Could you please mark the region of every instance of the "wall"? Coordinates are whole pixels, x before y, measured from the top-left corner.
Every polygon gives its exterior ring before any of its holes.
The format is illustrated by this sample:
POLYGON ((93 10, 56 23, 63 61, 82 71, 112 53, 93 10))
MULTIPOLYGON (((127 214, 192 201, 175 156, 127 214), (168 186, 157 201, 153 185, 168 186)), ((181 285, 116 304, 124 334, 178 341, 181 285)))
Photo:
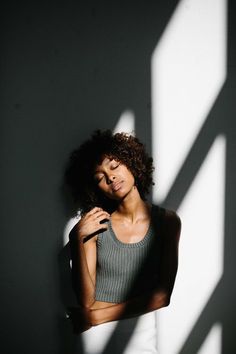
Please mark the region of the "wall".
MULTIPOLYGON (((63 173, 69 152, 87 137, 93 129, 114 128, 123 112, 130 109, 134 112, 136 133, 147 145, 148 151, 152 150, 151 56, 178 2, 157 1, 133 3, 124 1, 114 2, 77 1, 57 2, 11 2, 4 4, 1 13, 1 165, 1 266, 1 334, 0 349, 3 354, 22 353, 83 353, 82 344, 76 343, 64 315, 64 304, 65 296, 61 281, 63 277, 61 266, 64 228, 70 216, 70 207, 63 189, 63 173)), ((217 290, 217 295, 205 309, 186 340, 180 353, 195 353, 200 346, 209 327, 209 318, 216 316, 223 323, 222 353, 228 354, 235 351, 233 324, 235 317, 232 307, 235 291, 234 273, 235 263, 233 251, 235 244, 234 234, 235 226, 234 210, 235 190, 235 122, 234 118, 235 108, 235 30, 233 21, 234 3, 229 1, 229 17, 227 79, 210 113, 206 124, 205 135, 199 136, 200 143, 192 151, 195 157, 204 153, 201 148, 208 144, 217 129, 227 135, 224 275, 217 290)), ((196 172, 195 163, 189 162, 187 178, 177 180, 174 192, 164 201, 164 205, 178 208, 188 178, 196 172)))

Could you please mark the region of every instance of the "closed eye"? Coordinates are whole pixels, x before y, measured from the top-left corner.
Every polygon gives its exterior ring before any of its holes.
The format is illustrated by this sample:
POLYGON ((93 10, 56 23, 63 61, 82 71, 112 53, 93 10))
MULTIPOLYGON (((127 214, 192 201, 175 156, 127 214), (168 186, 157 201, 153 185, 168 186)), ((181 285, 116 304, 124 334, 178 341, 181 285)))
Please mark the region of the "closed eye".
POLYGON ((111 165, 111 170, 113 170, 119 167, 120 163, 115 164, 117 165, 111 165))
POLYGON ((103 175, 101 176, 96 176, 95 179, 96 184, 99 184, 103 178, 105 176, 103 175))

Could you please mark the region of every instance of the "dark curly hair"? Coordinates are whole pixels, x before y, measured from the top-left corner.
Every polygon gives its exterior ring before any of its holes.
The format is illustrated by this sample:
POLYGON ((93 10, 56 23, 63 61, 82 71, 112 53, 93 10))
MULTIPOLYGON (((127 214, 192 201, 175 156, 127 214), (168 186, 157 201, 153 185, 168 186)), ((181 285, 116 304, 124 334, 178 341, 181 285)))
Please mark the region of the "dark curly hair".
POLYGON ((134 136, 124 133, 117 133, 113 135, 111 130, 102 131, 98 130, 92 134, 90 139, 86 141, 77 149, 72 152, 65 174, 65 182, 69 187, 75 202, 76 208, 83 214, 97 205, 110 212, 115 209, 117 201, 111 200, 104 196, 94 181, 94 171, 96 166, 102 162, 105 157, 119 161, 127 167, 133 175, 135 180, 135 184, 140 194, 141 198, 145 200, 145 196, 148 194, 150 186, 153 185, 152 173, 154 169, 153 164, 153 159, 146 153, 144 145, 134 136))

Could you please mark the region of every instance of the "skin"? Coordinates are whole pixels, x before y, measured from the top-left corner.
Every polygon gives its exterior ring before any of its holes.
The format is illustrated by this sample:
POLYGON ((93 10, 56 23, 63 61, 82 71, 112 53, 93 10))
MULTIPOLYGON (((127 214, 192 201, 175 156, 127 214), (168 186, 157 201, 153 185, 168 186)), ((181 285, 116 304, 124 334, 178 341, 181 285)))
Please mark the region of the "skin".
POLYGON ((141 199, 139 192, 135 185, 134 177, 124 164, 116 161, 105 158, 100 165, 96 167, 94 175, 94 180, 98 187, 107 197, 118 201, 118 207, 110 216, 106 211, 96 207, 83 216, 71 232, 70 239, 72 254, 72 273, 74 281, 74 287, 80 307, 71 310, 70 317, 74 326, 75 332, 82 332, 93 326, 103 323, 136 316, 167 306, 169 304, 177 270, 178 260, 178 248, 181 226, 180 220, 176 213, 172 211, 167 211, 165 215, 163 235, 164 240, 160 279, 154 291, 119 304, 107 302, 96 301, 94 296, 95 292, 96 272, 96 248, 97 234, 102 231, 107 229, 109 225, 100 222, 107 220, 111 220, 112 226, 117 238, 122 242, 127 243, 133 243, 141 241, 146 233, 150 223, 150 205, 141 199), (77 279, 80 279, 79 285, 77 279))

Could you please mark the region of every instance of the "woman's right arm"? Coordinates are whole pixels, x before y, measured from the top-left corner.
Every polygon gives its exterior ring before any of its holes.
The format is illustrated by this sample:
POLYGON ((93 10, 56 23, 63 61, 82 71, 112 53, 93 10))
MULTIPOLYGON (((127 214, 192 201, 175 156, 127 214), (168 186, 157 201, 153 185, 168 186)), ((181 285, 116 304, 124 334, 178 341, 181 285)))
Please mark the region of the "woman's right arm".
POLYGON ((73 229, 70 234, 70 241, 72 264, 72 282, 73 286, 76 296, 78 304, 83 307, 89 307, 94 301, 95 278, 96 250, 96 238, 94 237, 88 241, 86 246, 84 242, 79 239, 78 235, 77 224, 73 229))
POLYGON ((94 297, 96 276, 96 235, 99 231, 107 229, 107 224, 100 224, 105 219, 109 219, 110 215, 100 208, 95 207, 89 213, 85 214, 75 226, 70 233, 70 242, 72 262, 72 280, 74 289, 78 303, 81 307, 90 308, 95 301, 94 297))

